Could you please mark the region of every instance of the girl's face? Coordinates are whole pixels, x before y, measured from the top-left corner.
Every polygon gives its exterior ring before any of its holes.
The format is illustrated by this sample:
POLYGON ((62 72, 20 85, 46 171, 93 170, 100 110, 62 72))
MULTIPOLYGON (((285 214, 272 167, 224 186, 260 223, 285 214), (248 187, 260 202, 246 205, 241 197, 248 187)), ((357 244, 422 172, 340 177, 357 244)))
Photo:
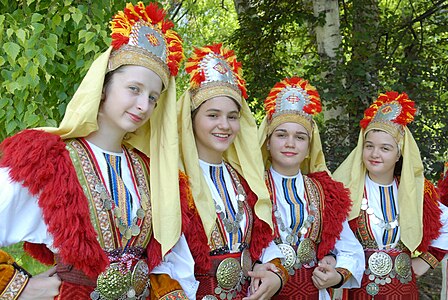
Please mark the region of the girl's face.
POLYGON ((153 71, 141 66, 131 65, 125 65, 114 71, 111 78, 105 85, 103 92, 104 101, 101 104, 98 115, 98 123, 102 128, 106 128, 113 132, 124 136, 128 132, 133 132, 147 122, 154 108, 162 90, 162 82, 160 77, 153 71))
POLYGON ((393 137, 384 131, 370 130, 365 137, 363 149, 363 162, 368 172, 371 179, 377 183, 382 184, 390 184, 393 180, 395 164, 400 158, 398 146, 393 137))
POLYGON ((301 164, 307 155, 309 150, 310 139, 307 130, 300 124, 292 122, 288 122, 282 124, 275 128, 267 143, 268 150, 270 151, 272 164, 274 170, 283 175, 287 176, 291 176, 295 175, 299 172, 301 164))
POLYGON ((196 113, 193 118, 193 129, 199 158, 204 161, 211 163, 221 163, 223 154, 230 146, 233 142, 240 129, 240 118, 239 108, 233 99, 225 96, 217 96, 206 101, 198 108, 196 113))

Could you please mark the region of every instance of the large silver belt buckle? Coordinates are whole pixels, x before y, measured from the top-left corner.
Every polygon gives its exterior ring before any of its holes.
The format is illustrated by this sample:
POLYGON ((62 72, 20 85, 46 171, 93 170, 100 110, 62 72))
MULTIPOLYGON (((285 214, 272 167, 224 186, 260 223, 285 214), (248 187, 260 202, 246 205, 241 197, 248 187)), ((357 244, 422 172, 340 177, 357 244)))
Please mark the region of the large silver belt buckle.
POLYGON ((287 244, 281 243, 282 244, 277 244, 277 245, 279 249, 285 257, 284 262, 283 260, 282 264, 287 270, 293 269, 294 266, 296 262, 296 253, 293 247, 287 244))
POLYGON ((215 294, 219 294, 221 299, 227 299, 229 300, 235 298, 238 291, 239 293, 242 289, 242 284, 244 284, 244 277, 242 268, 240 263, 237 259, 233 258, 227 258, 219 263, 216 274, 218 285, 215 289, 215 294))
POLYGON ((130 270, 122 269, 120 263, 113 263, 102 273, 97 277, 97 288, 90 294, 91 299, 95 300, 134 299, 145 299, 149 294, 149 287, 150 283, 149 278, 149 269, 147 263, 143 260, 139 260, 130 270))
POLYGON ((380 277, 387 275, 391 272, 393 265, 392 259, 387 253, 383 252, 375 252, 369 257, 368 261, 368 265, 371 272, 373 274, 377 276, 382 276, 380 277))
POLYGON ((392 279, 396 276, 392 266, 394 266, 393 261, 391 257, 388 253, 379 251, 381 252, 376 252, 371 255, 368 260, 368 266, 365 272, 371 282, 366 286, 367 293, 373 297, 379 293, 380 286, 391 283, 392 279))

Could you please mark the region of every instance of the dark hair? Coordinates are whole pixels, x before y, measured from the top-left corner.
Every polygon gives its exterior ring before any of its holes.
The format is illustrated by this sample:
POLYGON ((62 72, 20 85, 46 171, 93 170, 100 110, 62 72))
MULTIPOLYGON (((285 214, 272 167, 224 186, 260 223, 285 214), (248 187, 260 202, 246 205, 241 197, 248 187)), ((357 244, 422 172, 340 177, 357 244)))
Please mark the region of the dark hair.
POLYGON ((394 176, 401 176, 402 167, 403 163, 403 156, 400 155, 400 157, 398 161, 396 163, 394 169, 394 176))
POLYGON ((120 67, 105 74, 105 76, 103 84, 103 90, 107 89, 107 87, 111 84, 113 75, 122 71, 122 67, 124 66, 120 66, 120 67))

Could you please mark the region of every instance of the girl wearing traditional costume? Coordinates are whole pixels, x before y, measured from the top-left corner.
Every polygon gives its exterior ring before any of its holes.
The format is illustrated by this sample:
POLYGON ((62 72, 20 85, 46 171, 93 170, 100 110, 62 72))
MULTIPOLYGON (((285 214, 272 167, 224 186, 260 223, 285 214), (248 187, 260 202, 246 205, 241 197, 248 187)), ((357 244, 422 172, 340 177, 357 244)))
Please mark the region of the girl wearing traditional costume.
POLYGON ((246 96, 245 82, 241 76, 241 65, 236 59, 234 52, 225 48, 220 43, 196 49, 186 64, 186 71, 191 75, 190 86, 178 102, 178 114, 179 134, 181 138, 181 163, 188 177, 193 196, 186 209, 191 220, 185 235, 195 261, 195 276, 200 283, 196 299, 242 299, 248 294, 254 294, 244 299, 267 299, 277 292, 287 280, 287 274, 280 261, 281 253, 272 242, 272 218, 268 192, 264 186, 261 154, 257 146, 255 121, 245 100, 246 96), (248 276, 253 276, 252 286, 248 292, 248 276), (254 263, 256 272, 251 272, 254 263))
POLYGON ((174 77, 177 73, 183 54, 181 39, 173 29, 173 23, 165 18, 166 13, 155 2, 147 6, 140 2, 135 6, 130 3, 111 20, 112 46, 95 60, 67 108, 66 113, 59 127, 24 131, 5 140, 1 145, 0 176, 0 247, 24 241, 26 251, 43 263, 56 265, 53 277, 48 273, 32 277, 5 252, 0 252, 0 299, 9 299, 64 299, 189 299, 194 299, 197 283, 194 278, 184 276, 192 270, 193 260, 181 230, 181 214, 179 197, 188 199, 186 176, 181 174, 180 184, 176 160, 178 156, 174 77))
POLYGON ((379 95, 378 99, 364 112, 364 118, 360 121, 361 129, 357 146, 336 171, 334 177, 343 182, 350 189, 353 205, 349 218, 350 226, 363 247, 366 258, 366 268, 361 288, 348 291, 349 299, 419 299, 416 277, 424 274, 430 267, 434 268, 448 250, 448 230, 442 228, 442 223, 447 224, 448 210, 440 204, 438 195, 433 185, 423 176, 423 167, 418 147, 407 125, 414 117, 415 112, 414 103, 406 94, 392 91, 379 95))
POLYGON ((271 90, 265 101, 266 117, 259 129, 260 143, 264 155, 266 168, 266 183, 271 195, 275 227, 275 242, 285 256, 284 266, 291 276, 289 282, 278 296, 272 299, 331 299, 326 289, 332 287, 359 287, 364 269, 363 263, 364 257, 362 248, 348 226, 347 218, 351 203, 348 190, 340 183, 331 178, 325 164, 318 128, 312 117, 321 111, 320 97, 316 89, 305 80, 298 77, 291 77, 277 83, 271 90))

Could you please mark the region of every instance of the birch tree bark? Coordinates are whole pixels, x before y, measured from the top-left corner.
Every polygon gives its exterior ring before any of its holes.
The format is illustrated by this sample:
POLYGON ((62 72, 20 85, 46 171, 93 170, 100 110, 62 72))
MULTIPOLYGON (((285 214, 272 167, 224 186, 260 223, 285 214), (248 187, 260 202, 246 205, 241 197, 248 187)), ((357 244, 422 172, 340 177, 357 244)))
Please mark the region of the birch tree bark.
MULTIPOLYGON (((323 14, 326 22, 321 26, 319 24, 315 29, 316 40, 318 53, 321 61, 327 64, 328 68, 322 72, 321 77, 330 81, 337 64, 336 51, 338 50, 342 40, 340 31, 339 10, 338 0, 313 0, 313 9, 315 17, 319 17, 323 14)), ((338 116, 342 113, 342 108, 338 107, 334 109, 329 109, 327 106, 324 111, 325 120, 332 119, 338 116)))

